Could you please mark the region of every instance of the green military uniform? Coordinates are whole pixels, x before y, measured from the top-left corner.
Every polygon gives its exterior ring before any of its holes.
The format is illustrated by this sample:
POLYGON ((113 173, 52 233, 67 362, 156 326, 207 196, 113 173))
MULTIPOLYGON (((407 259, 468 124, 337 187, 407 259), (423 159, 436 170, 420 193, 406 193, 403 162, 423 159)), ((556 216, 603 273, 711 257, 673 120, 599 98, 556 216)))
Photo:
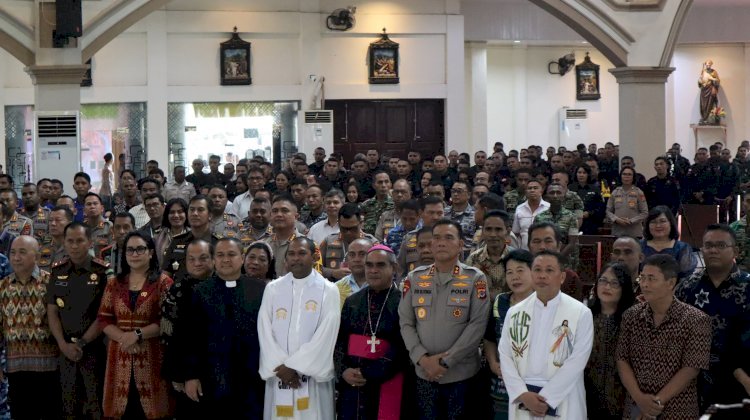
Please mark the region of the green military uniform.
POLYGON ((373 235, 375 234, 378 222, 381 215, 386 211, 394 209, 394 204, 391 196, 389 196, 384 200, 378 200, 377 197, 370 198, 360 205, 361 210, 364 218, 363 227, 364 232, 373 235))
POLYGON ((26 235, 34 235, 33 223, 31 219, 18 213, 19 212, 14 212, 13 216, 9 219, 5 221, 3 225, 3 229, 7 231, 11 234, 15 236, 26 235))
POLYGON ((748 230, 747 216, 731 223, 730 228, 735 232, 738 248, 739 246, 739 253, 736 262, 739 268, 744 271, 747 271, 750 266, 750 233, 748 230))
POLYGON ((417 267, 420 258, 419 251, 417 247, 417 234, 418 230, 414 230, 407 233, 403 238, 397 258, 400 267, 402 271, 400 277, 401 278, 406 277, 409 273, 417 267))
MULTIPOLYGON (((550 222, 556 225, 562 235, 563 244, 568 244, 570 236, 574 236, 578 234, 578 219, 575 214, 563 206, 557 214, 553 214, 550 209, 544 211, 538 214, 534 220, 535 223, 542 222, 550 222)), ((578 261, 578 247, 575 247, 568 256, 565 268, 575 269, 578 261)))
POLYGON ((483 245, 475 251, 470 254, 466 261, 466 265, 478 268, 487 276, 490 297, 493 301, 498 294, 510 291, 507 285, 505 275, 505 267, 501 260, 509 254, 512 248, 506 245, 497 263, 492 261, 488 254, 486 245, 483 245))
MULTIPOLYGON (((102 298, 108 279, 106 272, 110 266, 106 261, 96 258, 91 258, 82 266, 75 266, 67 257, 52 264, 51 273, 45 303, 56 306, 66 342, 77 342, 96 320, 102 298)), ((60 355, 60 376, 63 399, 64 416, 68 418, 78 417, 81 413, 76 413, 80 395, 84 395, 83 409, 95 418, 102 416, 98 396, 101 374, 99 367, 105 356, 103 343, 100 339, 85 345, 82 359, 75 363, 64 356, 60 355), (77 386, 80 377, 84 386, 84 393, 77 386)))
POLYGON ((439 379, 438 384, 448 384, 472 378, 480 370, 480 356, 477 350, 484 334, 489 315, 490 301, 488 296, 486 276, 479 269, 457 262, 451 273, 438 273, 434 265, 421 266, 410 272, 403 285, 403 297, 399 306, 401 332, 411 360, 416 366, 416 372, 419 378, 426 380, 425 372, 417 363, 422 356, 439 354, 445 352, 449 355, 442 359, 448 367, 447 372, 439 379))
MULTIPOLYGON (((332 280, 335 280, 332 276, 332 270, 339 269, 346 255, 347 250, 347 246, 342 239, 340 233, 336 233, 328 236, 321 242, 320 249, 326 248, 322 256, 322 275, 332 280)), ((375 244, 380 242, 372 235, 362 232, 361 233, 358 239, 369 239, 375 244)))
POLYGON ((224 237, 235 238, 239 236, 239 228, 241 221, 237 216, 231 213, 224 213, 222 217, 216 219, 212 218, 210 222, 211 233, 219 239, 224 237))
POLYGON ((263 241, 268 238, 273 234, 273 229, 270 224, 269 224, 265 230, 259 232, 255 231, 251 224, 248 220, 245 220, 238 225, 238 235, 237 237, 241 242, 243 249, 243 253, 247 252, 250 245, 254 242, 259 241, 263 241))
POLYGON ((110 246, 113 240, 112 226, 113 226, 112 222, 102 219, 95 228, 91 228, 91 236, 93 243, 93 247, 94 255, 96 256, 100 255, 102 250, 107 247, 110 246))
POLYGON ((47 238, 44 238, 48 235, 49 225, 49 218, 50 210, 45 207, 40 206, 37 210, 32 212, 23 214, 24 216, 29 218, 32 222, 34 236, 40 244, 47 238))
POLYGON ((503 196, 503 200, 505 205, 506 212, 508 212, 511 217, 511 226, 515 214, 516 208, 522 203, 526 200, 525 193, 520 193, 517 189, 513 189, 515 190, 510 191, 503 196))
POLYGON ((395 208, 394 209, 383 212, 378 221, 374 235, 380 242, 384 241, 391 229, 397 227, 400 223, 400 215, 397 214, 395 208))
POLYGON ((568 190, 565 195, 562 205, 564 208, 574 213, 577 219, 582 219, 584 210, 584 204, 582 200, 579 195, 575 192, 568 190))

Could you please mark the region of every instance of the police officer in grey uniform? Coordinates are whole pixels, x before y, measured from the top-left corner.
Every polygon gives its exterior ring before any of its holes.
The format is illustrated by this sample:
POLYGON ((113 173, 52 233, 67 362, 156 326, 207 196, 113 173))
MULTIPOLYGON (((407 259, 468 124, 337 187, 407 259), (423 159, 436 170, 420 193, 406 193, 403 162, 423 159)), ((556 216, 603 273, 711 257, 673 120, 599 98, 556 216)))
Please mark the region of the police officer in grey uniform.
POLYGON ((355 240, 365 238, 370 240, 375 244, 380 243, 373 235, 366 233, 362 230, 362 214, 358 206, 353 203, 347 203, 339 209, 338 220, 340 233, 328 235, 319 245, 322 259, 322 275, 330 280, 337 281, 351 273, 346 267, 342 269, 341 264, 345 257, 348 245, 355 240))
POLYGON ((225 238, 223 237, 235 238, 238 236, 241 219, 235 215, 226 211, 227 203, 228 202, 226 189, 220 185, 215 185, 210 188, 208 199, 209 199, 210 220, 209 222, 211 233, 218 238, 225 238))
POLYGON ((16 211, 18 204, 18 200, 17 193, 11 189, 7 189, 0 191, 0 200, 3 205, 3 229, 13 236, 28 235, 34 235, 33 222, 27 217, 20 214, 16 211))
POLYGON ((412 362, 416 365, 417 382, 416 387, 419 411, 424 419, 438 419, 439 415, 449 418, 468 418, 473 395, 474 378, 480 370, 480 358, 478 348, 485 330, 490 308, 486 277, 479 269, 462 264, 458 259, 463 247, 461 226, 452 220, 440 220, 433 225, 433 239, 431 248, 435 257, 435 264, 422 266, 409 273, 403 284, 403 296, 399 308, 401 332, 412 362))
POLYGON ((22 189, 22 195, 24 208, 21 214, 31 219, 35 238, 41 244, 45 241, 45 237, 48 233, 49 209, 40 205, 41 199, 37 192, 37 188, 36 184, 30 183, 25 183, 22 189))
POLYGON ((50 329, 60 349, 60 373, 63 396, 63 417, 71 419, 84 418, 101 418, 100 387, 104 372, 102 368, 105 356, 105 348, 101 338, 101 329, 95 323, 101 300, 108 280, 106 272, 110 266, 107 262, 91 256, 89 252, 92 242, 89 229, 81 222, 74 222, 65 227, 65 247, 68 257, 53 264, 46 299, 48 318, 50 329), (83 384, 83 390, 79 389, 78 384, 83 384))
POLYGON ((104 210, 102 198, 97 193, 89 192, 84 197, 84 219, 91 232, 91 237, 93 241, 93 251, 95 256, 99 256, 104 248, 110 246, 113 241, 112 228, 112 223, 103 217, 104 210))

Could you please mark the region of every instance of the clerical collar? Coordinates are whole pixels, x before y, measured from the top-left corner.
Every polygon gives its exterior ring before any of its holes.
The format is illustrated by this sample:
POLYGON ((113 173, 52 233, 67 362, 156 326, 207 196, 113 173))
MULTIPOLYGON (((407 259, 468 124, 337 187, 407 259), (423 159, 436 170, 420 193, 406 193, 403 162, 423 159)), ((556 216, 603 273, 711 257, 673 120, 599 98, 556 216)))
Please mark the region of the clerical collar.
POLYGON ((233 288, 237 286, 237 281, 225 281, 225 287, 229 288, 233 288))

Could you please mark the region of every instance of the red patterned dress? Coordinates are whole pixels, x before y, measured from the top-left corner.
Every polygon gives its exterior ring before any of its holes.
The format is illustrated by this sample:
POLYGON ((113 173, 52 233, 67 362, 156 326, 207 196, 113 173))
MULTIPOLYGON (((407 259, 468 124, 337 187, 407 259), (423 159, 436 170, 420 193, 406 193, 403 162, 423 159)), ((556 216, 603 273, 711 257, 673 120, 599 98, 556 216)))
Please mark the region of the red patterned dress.
MULTIPOLYGON (((111 340, 108 345, 103 404, 105 417, 119 418, 123 416, 127 405, 131 381, 131 374, 135 374, 135 382, 142 407, 147 418, 161 418, 169 416, 172 406, 169 395, 167 382, 161 377, 164 349, 159 337, 154 337, 139 343, 140 351, 134 355, 121 351, 119 342, 111 340)), ((135 309, 131 309, 128 282, 127 277, 124 282, 113 279, 108 282, 103 296, 98 316, 98 320, 103 328, 113 324, 125 332, 133 331, 137 328, 143 328, 154 323, 159 324, 161 317, 161 304, 166 293, 173 283, 172 278, 162 275, 153 281, 146 280, 136 300, 135 309)))

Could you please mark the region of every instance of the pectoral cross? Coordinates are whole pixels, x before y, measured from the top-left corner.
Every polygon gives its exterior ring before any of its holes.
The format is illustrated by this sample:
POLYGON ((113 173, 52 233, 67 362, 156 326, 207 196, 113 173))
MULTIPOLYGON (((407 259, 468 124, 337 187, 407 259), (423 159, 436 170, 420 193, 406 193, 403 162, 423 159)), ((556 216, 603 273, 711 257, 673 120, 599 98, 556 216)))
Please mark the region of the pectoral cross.
POLYGON ((378 340, 374 334, 371 337, 371 339, 367 340, 367 344, 369 344, 371 353, 376 353, 376 345, 378 345, 382 342, 379 339, 378 340))

